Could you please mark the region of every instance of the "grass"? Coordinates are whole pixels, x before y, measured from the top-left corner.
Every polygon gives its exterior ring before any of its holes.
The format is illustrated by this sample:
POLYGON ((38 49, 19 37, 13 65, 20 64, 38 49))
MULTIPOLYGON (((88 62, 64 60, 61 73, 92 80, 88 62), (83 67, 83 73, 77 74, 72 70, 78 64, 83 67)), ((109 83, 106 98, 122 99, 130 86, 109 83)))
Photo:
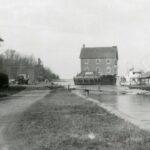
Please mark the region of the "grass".
POLYGON ((34 104, 27 110, 24 113, 13 116, 11 116, 13 120, 9 122, 4 133, 5 139, 11 150, 150 150, 150 133, 139 129, 139 128, 109 113, 95 104, 78 97, 67 91, 63 89, 54 90, 53 92, 44 99, 34 104))
POLYGON ((0 99, 2 97, 6 97, 17 93, 25 89, 25 87, 21 86, 11 86, 9 87, 4 89, 0 89, 0 99))

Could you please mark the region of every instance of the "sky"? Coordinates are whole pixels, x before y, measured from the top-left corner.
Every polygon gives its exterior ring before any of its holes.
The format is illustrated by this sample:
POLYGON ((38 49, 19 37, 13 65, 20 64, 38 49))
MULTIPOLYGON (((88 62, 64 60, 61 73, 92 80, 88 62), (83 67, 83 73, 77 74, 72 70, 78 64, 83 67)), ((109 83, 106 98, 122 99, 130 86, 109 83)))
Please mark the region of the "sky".
POLYGON ((0 50, 12 49, 24 54, 33 55, 37 58, 41 58, 46 67, 50 67, 52 71, 59 75, 62 78, 71 78, 80 72, 80 61, 79 56, 82 45, 84 44, 88 47, 117 46, 119 54, 119 59, 118 63, 120 75, 125 73, 129 68, 134 66, 135 68, 140 69, 150 70, 150 0, 4 0, 0 0, 0 37, 5 40, 1 45, 0 50))

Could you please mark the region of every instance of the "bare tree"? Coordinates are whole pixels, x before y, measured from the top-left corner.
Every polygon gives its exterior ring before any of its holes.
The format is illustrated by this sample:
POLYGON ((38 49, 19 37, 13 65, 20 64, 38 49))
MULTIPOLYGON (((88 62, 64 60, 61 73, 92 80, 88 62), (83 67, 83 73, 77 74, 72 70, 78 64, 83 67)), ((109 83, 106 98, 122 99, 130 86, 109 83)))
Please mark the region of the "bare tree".
POLYGON ((17 52, 14 50, 7 50, 2 56, 1 54, 0 63, 0 67, 3 68, 1 67, 5 68, 6 71, 11 77, 16 78, 18 74, 18 73, 25 72, 29 72, 26 70, 31 69, 35 72, 35 79, 39 80, 40 81, 44 81, 45 79, 49 79, 49 80, 53 79, 58 78, 58 76, 52 72, 49 68, 44 67, 42 60, 39 57, 37 60, 32 56, 21 55, 17 52))

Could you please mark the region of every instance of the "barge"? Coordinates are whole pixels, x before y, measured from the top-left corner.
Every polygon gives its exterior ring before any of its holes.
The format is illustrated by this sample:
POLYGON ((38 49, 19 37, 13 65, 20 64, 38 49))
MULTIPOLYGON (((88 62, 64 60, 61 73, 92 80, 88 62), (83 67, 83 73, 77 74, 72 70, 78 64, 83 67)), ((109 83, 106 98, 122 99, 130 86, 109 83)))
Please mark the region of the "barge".
POLYGON ((78 76, 74 77, 74 81, 75 85, 114 85, 116 84, 116 80, 117 80, 115 75, 106 75, 108 76, 104 75, 103 76, 99 75, 95 75, 91 76, 87 75, 76 75, 78 76))

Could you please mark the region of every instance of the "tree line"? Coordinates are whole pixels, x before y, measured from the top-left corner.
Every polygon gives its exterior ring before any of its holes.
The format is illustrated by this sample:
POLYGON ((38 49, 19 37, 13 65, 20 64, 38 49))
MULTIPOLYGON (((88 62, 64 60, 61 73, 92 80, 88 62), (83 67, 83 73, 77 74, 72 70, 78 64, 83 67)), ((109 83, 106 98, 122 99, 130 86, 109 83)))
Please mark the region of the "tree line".
POLYGON ((40 81, 44 81, 46 79, 51 80, 60 78, 59 77, 59 76, 52 72, 50 68, 45 67, 41 59, 39 58, 37 59, 30 55, 30 56, 25 55, 21 55, 21 54, 14 50, 6 50, 5 52, 0 55, 0 72, 8 74, 9 78, 17 78, 18 74, 23 72, 22 71, 23 69, 24 73, 30 69, 30 70, 34 72, 35 80, 40 81))

